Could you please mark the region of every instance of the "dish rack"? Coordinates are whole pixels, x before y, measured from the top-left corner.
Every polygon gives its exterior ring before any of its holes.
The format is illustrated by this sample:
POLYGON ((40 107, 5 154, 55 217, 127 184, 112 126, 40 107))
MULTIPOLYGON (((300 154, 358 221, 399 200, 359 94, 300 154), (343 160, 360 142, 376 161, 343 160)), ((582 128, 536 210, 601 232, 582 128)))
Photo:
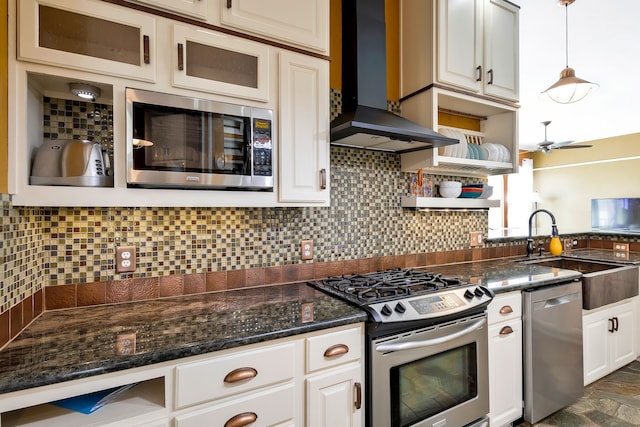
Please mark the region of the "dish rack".
MULTIPOLYGON (((436 174, 460 176, 483 176, 504 174, 514 172, 514 154, 517 158, 517 153, 513 153, 511 148, 503 144, 489 143, 485 133, 440 125, 437 129, 449 129, 463 134, 466 140, 467 145, 481 146, 490 144, 508 154, 498 160, 489 160, 477 158, 461 157, 457 156, 458 152, 442 147, 437 149, 403 154, 401 159, 403 171, 409 172, 421 169, 426 172, 436 174)), ((468 146, 466 153, 469 153, 468 146)))

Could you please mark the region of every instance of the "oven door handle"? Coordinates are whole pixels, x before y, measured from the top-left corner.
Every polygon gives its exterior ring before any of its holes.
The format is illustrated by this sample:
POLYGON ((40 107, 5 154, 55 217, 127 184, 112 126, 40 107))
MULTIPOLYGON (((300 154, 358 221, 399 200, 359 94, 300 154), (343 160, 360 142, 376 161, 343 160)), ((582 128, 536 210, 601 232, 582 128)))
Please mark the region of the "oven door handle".
POLYGON ((470 333, 482 326, 486 323, 486 318, 482 318, 459 331, 442 337, 424 340, 398 343, 386 343, 376 346, 376 351, 381 352, 391 352, 419 348, 448 342, 470 333))

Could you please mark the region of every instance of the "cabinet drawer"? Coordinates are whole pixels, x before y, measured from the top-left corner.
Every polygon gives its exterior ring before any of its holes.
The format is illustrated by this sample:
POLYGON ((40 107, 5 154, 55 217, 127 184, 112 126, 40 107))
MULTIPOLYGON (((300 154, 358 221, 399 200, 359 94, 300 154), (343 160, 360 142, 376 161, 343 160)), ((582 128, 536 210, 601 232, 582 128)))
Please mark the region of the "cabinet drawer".
POLYGON ((360 359, 362 354, 363 338, 360 328, 351 328, 351 329, 329 333, 324 335, 308 338, 306 342, 307 362, 307 372, 311 372, 345 363, 351 361, 360 359))
MULTIPOLYGON (((253 426, 294 425, 285 422, 290 421, 294 418, 295 399, 293 384, 259 392, 234 400, 225 404, 196 411, 184 415, 180 415, 175 418, 175 427, 223 426, 235 417, 244 417, 249 420, 255 417, 255 421, 249 425, 253 426)), ((240 423, 235 425, 248 425, 240 423)))
POLYGON ((288 343, 213 358, 208 360, 181 365, 176 368, 176 404, 178 408, 220 398, 289 380, 294 377, 294 360, 295 344, 288 343))
POLYGON ((489 324, 492 324, 503 321, 521 317, 522 313, 522 299, 521 292, 513 292, 497 295, 488 307, 488 320, 489 324))

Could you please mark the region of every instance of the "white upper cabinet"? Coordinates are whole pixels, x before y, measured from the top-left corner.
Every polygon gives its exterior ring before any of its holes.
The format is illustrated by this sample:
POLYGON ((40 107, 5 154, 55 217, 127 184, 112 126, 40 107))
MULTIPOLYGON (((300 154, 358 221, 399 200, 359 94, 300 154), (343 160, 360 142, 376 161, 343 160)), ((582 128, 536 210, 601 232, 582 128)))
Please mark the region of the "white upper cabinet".
POLYGON ((436 174, 468 176, 485 176, 517 172, 518 162, 518 27, 519 8, 505 0, 400 0, 401 113, 403 117, 439 132, 443 126, 452 126, 441 119, 443 113, 479 122, 476 130, 461 129, 466 139, 461 145, 474 144, 474 150, 437 149, 402 154, 402 171, 413 172, 419 169, 436 174), (490 145, 478 147, 488 142, 496 149, 504 152, 502 156, 491 155, 490 145))
POLYGON ((88 71, 152 82, 156 81, 155 36, 155 19, 149 15, 99 1, 70 2, 63 0, 19 0, 18 5, 18 58, 23 60, 59 66, 76 70, 88 71))
POLYGON ((329 54, 329 0, 219 0, 220 6, 220 25, 231 27, 240 31, 281 41, 285 43, 322 53, 329 54))
POLYGON ((486 94, 515 101, 519 100, 519 8, 511 3, 503 0, 484 0, 485 7, 484 16, 484 37, 485 45, 484 58, 485 74, 483 78, 484 90, 486 94))
POLYGON ((196 28, 173 24, 174 60, 172 66, 173 86, 220 94, 233 97, 268 102, 269 98, 269 56, 270 50, 268 46, 255 42, 210 31, 201 31, 196 28))
POLYGON ((401 0, 401 39, 402 95, 406 96, 431 84, 438 83, 463 89, 476 94, 502 98, 511 101, 517 101, 519 96, 518 89, 519 58, 518 54, 519 20, 519 8, 505 0, 401 0))
POLYGON ((329 120, 328 61, 290 52, 282 51, 280 55, 280 94, 279 98, 280 112, 280 184, 279 198, 281 202, 310 202, 328 206, 330 199, 329 180, 329 120))
POLYGON ((208 17, 208 1, 204 0, 126 0, 133 2, 147 5, 156 8, 166 10, 170 12, 190 17, 192 17, 204 20, 208 17))
POLYGON ((482 42, 483 38, 483 0, 439 0, 437 14, 437 57, 436 61, 437 71, 437 79, 441 82, 463 87, 475 92, 481 91, 483 74, 482 66, 483 60, 482 42))

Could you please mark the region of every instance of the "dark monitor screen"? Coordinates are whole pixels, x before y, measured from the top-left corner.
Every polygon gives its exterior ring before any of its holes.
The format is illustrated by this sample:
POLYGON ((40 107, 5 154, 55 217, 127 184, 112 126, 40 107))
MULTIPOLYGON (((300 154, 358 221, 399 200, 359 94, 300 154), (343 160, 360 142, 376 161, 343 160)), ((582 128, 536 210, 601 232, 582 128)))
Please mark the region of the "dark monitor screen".
POLYGON ((591 221, 592 229, 597 230, 620 230, 640 233, 640 198, 610 198, 608 199, 592 199, 591 206, 591 221))

